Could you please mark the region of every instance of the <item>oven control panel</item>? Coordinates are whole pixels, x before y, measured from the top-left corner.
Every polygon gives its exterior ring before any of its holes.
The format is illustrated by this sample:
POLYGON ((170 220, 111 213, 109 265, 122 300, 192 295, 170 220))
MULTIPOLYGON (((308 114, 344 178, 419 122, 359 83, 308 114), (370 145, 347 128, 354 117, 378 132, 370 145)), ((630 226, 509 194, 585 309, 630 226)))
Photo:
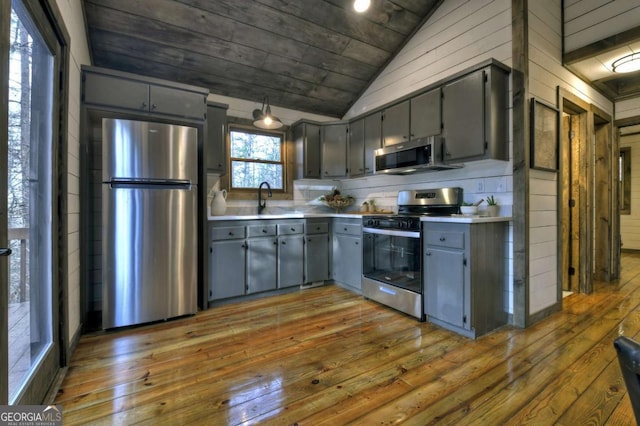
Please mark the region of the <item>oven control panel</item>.
POLYGON ((416 231, 420 231, 420 218, 413 216, 380 216, 378 217, 375 216, 371 217, 363 217, 363 226, 368 228, 385 229, 395 229, 416 231))

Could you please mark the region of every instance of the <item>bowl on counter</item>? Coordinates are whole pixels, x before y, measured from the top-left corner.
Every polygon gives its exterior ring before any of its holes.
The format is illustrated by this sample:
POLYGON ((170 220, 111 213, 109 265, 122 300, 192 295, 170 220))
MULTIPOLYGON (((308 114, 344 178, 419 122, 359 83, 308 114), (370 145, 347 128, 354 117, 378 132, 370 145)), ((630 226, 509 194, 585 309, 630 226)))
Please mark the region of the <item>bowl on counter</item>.
POLYGON ((461 214, 468 215, 477 215, 478 213, 478 206, 463 206, 465 205, 461 206, 460 207, 461 214))

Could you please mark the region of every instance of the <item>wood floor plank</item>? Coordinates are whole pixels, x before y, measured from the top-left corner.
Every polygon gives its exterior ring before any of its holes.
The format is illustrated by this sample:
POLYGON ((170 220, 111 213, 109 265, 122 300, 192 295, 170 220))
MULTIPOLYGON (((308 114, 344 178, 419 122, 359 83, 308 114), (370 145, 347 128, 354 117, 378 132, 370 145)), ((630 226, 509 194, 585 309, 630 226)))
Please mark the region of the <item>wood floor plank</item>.
POLYGON ((152 425, 223 424, 325 425, 402 423, 407 425, 446 424, 568 424, 634 424, 634 418, 611 341, 619 334, 640 338, 640 255, 626 254, 622 258, 621 279, 614 283, 595 283, 595 291, 592 295, 576 294, 563 300, 563 310, 523 330, 507 326, 474 341, 427 323, 423 323, 333 285, 270 297, 219 306, 191 317, 140 327, 82 336, 55 402, 63 405, 64 424, 147 424, 152 425))

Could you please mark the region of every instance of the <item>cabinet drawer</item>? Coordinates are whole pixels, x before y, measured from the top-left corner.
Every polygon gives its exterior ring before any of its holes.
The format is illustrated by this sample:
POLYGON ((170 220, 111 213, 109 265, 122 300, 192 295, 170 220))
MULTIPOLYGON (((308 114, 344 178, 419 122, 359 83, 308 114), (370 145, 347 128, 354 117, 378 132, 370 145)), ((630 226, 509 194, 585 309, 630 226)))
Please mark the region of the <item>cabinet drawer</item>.
POLYGON ((328 222, 313 222, 311 223, 307 223, 306 230, 306 234, 315 234, 328 233, 329 229, 329 227, 328 222))
POLYGON ((343 223, 337 222, 339 223, 335 223, 334 230, 335 233, 359 236, 361 235, 361 224, 343 223))
POLYGON ((302 223, 296 223, 294 224, 279 224, 277 225, 278 235, 282 235, 301 234, 304 232, 304 227, 302 223))
POLYGON ((252 225, 248 226, 248 237, 255 237, 272 236, 276 235, 277 228, 276 224, 266 224, 264 225, 252 225))
POLYGON ((245 226, 232 226, 228 227, 210 228, 210 240, 222 240, 241 239, 245 238, 245 226))
POLYGON ((453 248, 464 249, 464 232, 446 231, 433 231, 429 230, 426 234, 426 244, 430 245, 448 247, 453 248))

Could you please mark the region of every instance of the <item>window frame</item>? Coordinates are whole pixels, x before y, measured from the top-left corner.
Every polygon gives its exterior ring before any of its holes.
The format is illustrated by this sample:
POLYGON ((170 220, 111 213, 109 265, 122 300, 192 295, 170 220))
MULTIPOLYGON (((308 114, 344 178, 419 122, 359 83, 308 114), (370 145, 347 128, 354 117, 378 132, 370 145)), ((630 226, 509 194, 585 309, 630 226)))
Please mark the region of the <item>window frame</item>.
POLYGON ((229 125, 229 161, 228 165, 229 175, 229 190, 234 191, 244 191, 255 192, 259 188, 239 188, 233 187, 233 176, 232 178, 233 169, 232 165, 234 161, 261 164, 277 164, 282 166, 282 189, 272 187, 272 192, 281 193, 286 192, 286 174, 285 143, 286 139, 284 133, 252 128, 240 125, 229 125), (231 156, 231 133, 235 131, 249 134, 262 135, 272 137, 278 137, 280 140, 280 161, 260 160, 248 159, 231 156))
MULTIPOLYGON (((257 188, 232 188, 231 184, 232 178, 232 161, 234 160, 231 156, 231 132, 235 130, 251 133, 270 135, 275 135, 281 137, 281 163, 283 166, 283 189, 272 189, 272 199, 277 200, 293 200, 293 159, 295 159, 295 148, 290 136, 289 127, 287 126, 277 130, 269 130, 259 129, 252 125, 251 120, 228 116, 225 136, 227 173, 220 180, 220 187, 226 189, 228 193, 227 199, 240 200, 252 200, 257 199, 257 188)), ((267 161, 258 161, 256 162, 271 163, 267 161)))

